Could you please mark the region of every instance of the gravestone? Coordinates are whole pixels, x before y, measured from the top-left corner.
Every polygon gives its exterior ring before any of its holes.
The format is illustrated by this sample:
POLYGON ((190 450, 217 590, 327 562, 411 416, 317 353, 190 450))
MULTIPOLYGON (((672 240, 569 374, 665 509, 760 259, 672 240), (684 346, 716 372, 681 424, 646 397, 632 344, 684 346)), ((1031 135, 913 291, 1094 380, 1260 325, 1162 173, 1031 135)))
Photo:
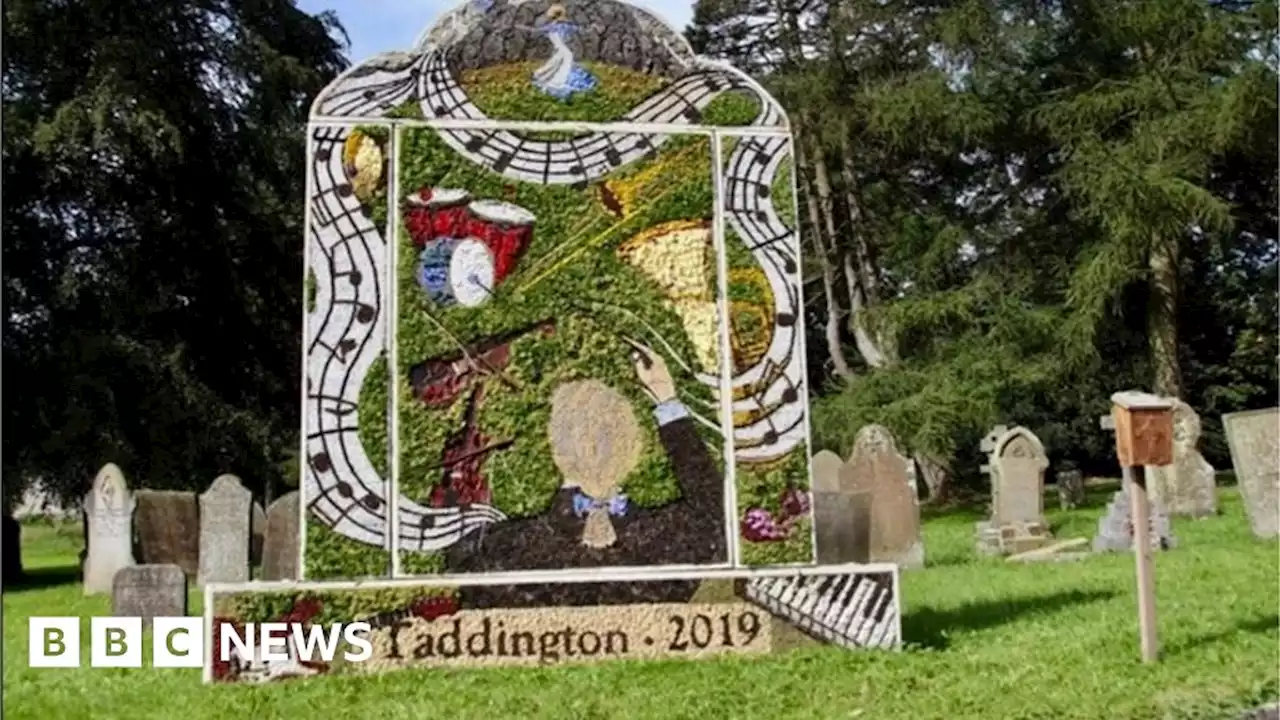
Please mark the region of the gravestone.
POLYGON ((1269 538, 1280 535, 1280 440, 1280 407, 1224 415, 1222 419, 1239 488, 1253 532, 1258 538, 1269 538))
POLYGON ((20 521, 30 518, 46 518, 52 520, 56 523, 74 518, 78 509, 73 507, 64 507, 56 496, 48 489, 43 481, 37 481, 24 491, 21 501, 13 511, 12 516, 20 521))
POLYGON ((879 425, 867 425, 858 432, 850 460, 841 467, 838 480, 843 491, 855 498, 851 503, 854 513, 867 513, 869 520, 867 534, 867 558, 861 562, 888 562, 910 568, 924 566, 924 548, 921 536, 918 498, 910 480, 908 468, 909 459, 900 454, 888 429, 879 425))
POLYGON ((818 563, 868 562, 869 553, 869 503, 866 494, 855 493, 853 488, 841 486, 841 469, 845 463, 839 456, 832 452, 824 450, 814 455, 812 461, 816 550, 818 563))
POLYGON ((261 505, 255 501, 252 505, 250 553, 250 567, 259 567, 263 561, 263 549, 267 520, 267 516, 261 505))
MULTIPOLYGON (((1130 551, 1133 546, 1133 529, 1128 491, 1122 489, 1115 494, 1098 524, 1098 532, 1093 541, 1093 550, 1097 552, 1118 551, 1130 551)), ((1149 534, 1151 550, 1159 550, 1172 549, 1176 545, 1169 518, 1157 504, 1152 502, 1149 509, 1150 529, 1149 534)))
POLYGON ((246 582, 249 578, 249 552, 252 494, 242 486, 238 478, 232 475, 222 475, 216 479, 207 491, 200 496, 199 581, 200 586, 213 582, 246 582))
POLYGON ((180 567, 174 564, 146 564, 128 567, 117 572, 113 580, 112 599, 112 611, 115 616, 141 616, 145 627, 150 625, 153 618, 183 616, 187 614, 187 589, 186 576, 180 567))
POLYGON ((1083 473, 1078 470, 1064 470, 1056 473, 1055 478, 1057 491, 1062 509, 1072 509, 1082 506, 1085 501, 1084 482, 1083 473))
POLYGON ((266 580, 278 580, 297 579, 299 575, 299 495, 297 491, 292 491, 275 500, 266 513, 261 579, 266 580))
POLYGON ((137 508, 135 520, 137 528, 140 562, 150 565, 175 564, 188 576, 193 577, 197 574, 199 565, 199 536, 195 529, 199 527, 199 514, 195 493, 188 491, 156 491, 143 489, 136 494, 137 508))
POLYGON ((2 519, 3 535, 0 539, 0 547, 2 547, 3 565, 0 569, 0 581, 7 584, 20 580, 23 574, 21 556, 21 527, 18 521, 12 516, 6 515, 2 519))
POLYGON ((136 503, 128 488, 120 467, 108 462, 95 477, 91 491, 85 496, 84 503, 87 519, 87 552, 84 565, 84 594, 108 593, 112 591, 113 577, 120 569, 134 565, 132 519, 136 503))
POLYGON ((998 426, 982 440, 981 449, 988 453, 988 463, 981 469, 989 474, 992 488, 991 519, 976 524, 976 546, 980 554, 1017 554, 1042 547, 1053 540, 1043 513, 1044 473, 1049 464, 1040 440, 1026 428, 998 426))
POLYGON ((1215 471, 1197 449, 1201 431, 1201 419, 1190 405, 1176 398, 1168 398, 1174 405, 1173 465, 1146 468, 1146 480, 1150 500, 1172 516, 1205 517, 1217 514, 1215 471))

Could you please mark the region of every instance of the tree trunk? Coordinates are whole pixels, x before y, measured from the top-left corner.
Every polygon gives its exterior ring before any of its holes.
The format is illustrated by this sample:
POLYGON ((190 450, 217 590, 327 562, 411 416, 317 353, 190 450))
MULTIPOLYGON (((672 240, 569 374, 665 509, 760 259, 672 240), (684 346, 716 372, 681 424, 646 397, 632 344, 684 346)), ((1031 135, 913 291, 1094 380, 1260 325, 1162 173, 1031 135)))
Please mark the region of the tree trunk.
POLYGON ((802 133, 795 143, 798 175, 805 187, 805 202, 812 229, 811 234, 815 250, 814 255, 820 266, 827 315, 825 327, 825 339, 835 375, 846 378, 851 377, 853 373, 845 356, 841 339, 841 317, 843 312, 836 299, 835 273, 823 236, 824 226, 830 226, 830 222, 824 223, 818 199, 820 194, 814 187, 816 174, 804 149, 807 136, 802 133))
POLYGON ((928 491, 927 501, 933 504, 937 504, 945 501, 949 493, 952 474, 949 467, 940 459, 932 455, 924 453, 914 454, 914 459, 920 472, 920 477, 925 484, 928 491))
POLYGON ((843 259, 843 266, 850 303, 850 328, 853 334, 856 347, 866 363, 873 368, 881 368, 887 366, 890 361, 888 356, 881 348, 881 344, 874 333, 868 326, 866 311, 872 306, 857 271, 853 265, 853 254, 846 252, 843 259))
POLYGON ((3 531, 0 535, 0 547, 2 547, 2 567, 0 567, 0 575, 6 584, 14 583, 23 579, 23 570, 21 554, 21 527, 18 521, 7 513, 1 517, 3 531))
POLYGON ((1168 241, 1156 237, 1149 256, 1149 267, 1147 325, 1148 344, 1153 373, 1153 389, 1156 394, 1168 397, 1181 397, 1183 387, 1178 355, 1178 333, 1177 322, 1178 300, 1178 249, 1176 240, 1168 241))
POLYGON ((843 252, 843 266, 850 305, 850 328, 854 335, 856 347, 870 367, 879 368, 891 365, 896 357, 890 339, 893 335, 882 330, 878 332, 869 327, 865 311, 878 306, 882 300, 878 267, 864 227, 865 220, 856 186, 856 164, 853 149, 847 133, 843 133, 841 143, 841 162, 845 183, 845 201, 850 223, 849 242, 850 249, 843 252))

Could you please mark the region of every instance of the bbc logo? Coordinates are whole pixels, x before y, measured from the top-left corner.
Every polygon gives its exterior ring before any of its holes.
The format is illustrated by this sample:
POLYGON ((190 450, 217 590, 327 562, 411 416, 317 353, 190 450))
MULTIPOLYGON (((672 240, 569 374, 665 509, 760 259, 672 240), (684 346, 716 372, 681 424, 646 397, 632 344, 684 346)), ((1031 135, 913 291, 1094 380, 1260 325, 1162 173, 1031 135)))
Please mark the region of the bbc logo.
MULTIPOLYGON (((92 617, 90 625, 90 668, 138 668, 143 666, 143 622, 141 617, 92 617)), ((81 617, 30 617, 29 622, 29 666, 35 668, 76 668, 81 666, 81 617)), ((204 627, 202 617, 157 617, 152 620, 152 666, 158 668, 198 668, 203 666, 204 652, 204 627)))

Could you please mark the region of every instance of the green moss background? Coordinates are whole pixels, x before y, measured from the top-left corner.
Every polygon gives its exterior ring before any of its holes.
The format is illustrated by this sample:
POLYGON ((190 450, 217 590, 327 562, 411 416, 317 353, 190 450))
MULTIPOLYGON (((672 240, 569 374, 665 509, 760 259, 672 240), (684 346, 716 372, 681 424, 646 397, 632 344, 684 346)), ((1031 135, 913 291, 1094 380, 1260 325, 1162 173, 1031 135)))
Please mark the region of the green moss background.
POLYGON ((350 622, 382 613, 400 610, 423 598, 452 596, 456 591, 453 587, 418 586, 318 591, 271 591, 216 594, 214 598, 214 613, 218 616, 232 618, 247 623, 262 623, 278 619, 291 610, 297 601, 304 600, 318 600, 322 609, 310 622, 321 625, 350 622))
POLYGON ((371 577, 385 577, 390 575, 390 553, 384 548, 363 543, 340 534, 323 524, 316 518, 309 515, 306 530, 307 535, 305 549, 306 579, 311 580, 351 579, 371 577))
MULTIPOLYGON (((713 201, 708 140, 700 137, 671 138, 652 162, 635 164, 609 176, 613 179, 628 178, 655 163, 671 166, 659 184, 667 192, 620 222, 599 202, 598 183, 580 191, 569 187, 515 183, 466 161, 447 148, 430 128, 411 128, 403 133, 400 172, 403 194, 425 186, 467 188, 476 198, 502 198, 528 209, 536 216, 534 239, 513 274, 497 288, 493 300, 478 308, 436 307, 416 283, 417 252, 403 227, 400 238, 398 348, 400 408, 400 489, 407 497, 423 502, 438 476, 445 437, 461 426, 465 405, 462 398, 448 409, 432 410, 413 397, 408 381, 409 367, 426 359, 456 352, 458 347, 435 323, 466 344, 554 318, 553 337, 528 336, 515 342, 507 375, 520 385, 518 390, 490 380, 478 419, 481 430, 493 440, 515 439, 512 448, 491 454, 484 468, 498 508, 514 518, 544 512, 562 480, 552 461, 546 431, 553 388, 573 379, 596 378, 614 386, 631 400, 647 440, 641 462, 622 484, 632 501, 645 506, 660 505, 680 497, 678 487, 651 418, 653 407, 636 379, 622 334, 654 344, 645 328, 630 313, 656 329, 689 364, 695 354, 676 313, 666 308, 657 286, 615 256, 616 246, 636 233, 666 221, 710 218, 713 201)), ((716 418, 712 393, 670 359, 668 363, 686 404, 707 418, 716 418)), ((703 427, 708 448, 718 457, 719 439, 703 427)))
MULTIPOLYGON (((559 100, 540 91, 531 82, 532 73, 542 64, 541 60, 508 64, 467 71, 462 74, 461 83, 471 101, 489 118, 526 121, 558 121, 607 122, 619 120, 629 111, 669 82, 666 78, 606 64, 588 61, 581 64, 598 79, 598 86, 590 91, 576 94, 565 100, 559 100)), ((760 103, 753 93, 736 89, 720 94, 704 109, 699 124, 733 126, 750 125, 760 111, 760 103)))
POLYGON ((389 442, 388 411, 390 400, 390 391, 387 354, 384 350, 372 363, 362 385, 357 407, 358 429, 358 437, 376 471, 385 479, 390 477, 389 460, 389 442))

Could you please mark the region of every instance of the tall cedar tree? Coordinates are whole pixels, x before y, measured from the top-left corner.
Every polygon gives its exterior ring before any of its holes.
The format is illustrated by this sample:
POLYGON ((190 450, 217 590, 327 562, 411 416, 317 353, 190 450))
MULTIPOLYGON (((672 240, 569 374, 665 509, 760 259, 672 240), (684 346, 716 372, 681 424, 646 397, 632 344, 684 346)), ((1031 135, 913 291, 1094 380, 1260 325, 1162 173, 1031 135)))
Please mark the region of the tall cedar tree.
POLYGON ((122 466, 133 486, 201 488, 220 472, 235 472, 254 488, 275 480, 297 439, 301 278, 303 134, 310 99, 345 66, 336 20, 306 15, 287 0, 83 0, 71 3, 14 0, 4 5, 4 303, 4 489, 9 503, 36 476, 67 498, 82 494, 99 465, 111 460, 122 466))
MULTIPOLYGON (((810 314, 820 328, 840 314, 839 343, 815 336, 809 344, 838 379, 814 405, 817 445, 847 453, 856 430, 867 422, 885 423, 915 453, 934 492, 956 466, 975 482, 978 440, 993 423, 1024 423, 1041 435, 1056 462, 1105 473, 1114 462, 1108 438, 1095 425, 1111 391, 1137 386, 1182 393, 1205 413, 1275 404, 1275 89, 1274 2, 1245 8, 1192 2, 1072 3, 975 0, 953 4, 917 0, 790 4, 748 0, 702 0, 688 35, 703 51, 750 64, 792 109, 802 155, 800 191, 809 283, 810 314), (870 348, 857 333, 860 313, 876 332, 870 348), (870 251, 870 267, 844 273, 870 251), (1226 327, 1205 320, 1212 312, 1231 319, 1226 327), (877 293, 858 297, 859 285, 878 284, 877 293), (829 355, 852 352, 851 363, 829 355)), ((1227 462, 1214 421, 1206 418, 1209 457, 1221 466, 1227 462)))

